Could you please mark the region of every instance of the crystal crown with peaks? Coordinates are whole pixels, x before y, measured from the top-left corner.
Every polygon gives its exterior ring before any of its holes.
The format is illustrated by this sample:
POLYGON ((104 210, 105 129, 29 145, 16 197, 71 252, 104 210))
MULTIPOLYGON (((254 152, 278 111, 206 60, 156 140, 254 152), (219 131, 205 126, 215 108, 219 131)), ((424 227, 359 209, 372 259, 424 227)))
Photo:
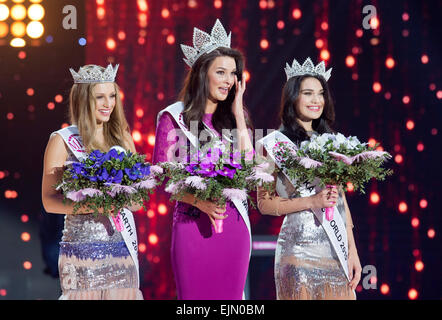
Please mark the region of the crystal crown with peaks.
POLYGON ((193 47, 181 44, 181 48, 186 58, 182 59, 187 63, 186 64, 192 67, 196 60, 202 55, 210 52, 219 47, 225 47, 230 48, 231 42, 231 31, 228 36, 227 33, 220 21, 217 19, 211 31, 211 35, 197 28, 194 28, 193 37, 193 47))
POLYGON ((285 70, 287 77, 287 82, 291 78, 295 76, 308 75, 318 75, 323 77, 327 82, 330 77, 332 68, 326 71, 325 68, 325 62, 321 61, 316 67, 310 58, 307 58, 301 66, 296 59, 294 59, 291 67, 287 62, 284 70, 285 70))
POLYGON ((80 67, 79 71, 75 72, 72 68, 69 69, 73 77, 75 83, 95 83, 114 82, 115 80, 119 64, 117 64, 114 68, 110 63, 104 71, 102 71, 100 66, 94 65, 90 68, 80 67))

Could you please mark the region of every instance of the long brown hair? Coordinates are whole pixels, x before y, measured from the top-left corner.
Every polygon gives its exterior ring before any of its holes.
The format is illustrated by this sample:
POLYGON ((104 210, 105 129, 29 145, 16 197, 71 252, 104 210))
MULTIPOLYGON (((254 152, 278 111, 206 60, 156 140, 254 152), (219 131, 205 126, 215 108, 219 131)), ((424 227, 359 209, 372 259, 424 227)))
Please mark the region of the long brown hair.
MULTIPOLYGON (((96 130, 95 101, 93 90, 97 83, 79 83, 72 86, 69 98, 70 122, 77 126, 85 148, 89 152, 94 149, 98 149, 102 151, 107 151, 111 147, 115 145, 119 145, 129 150, 129 146, 126 137, 130 130, 128 123, 125 116, 120 94, 120 88, 115 82, 114 85, 116 95, 115 99, 116 101, 115 106, 110 116, 109 122, 103 122, 104 145, 99 144, 95 139, 96 130)), ((82 68, 89 69, 92 65, 88 65, 82 68)), ((99 67, 103 71, 106 69, 99 67)))
POLYGON ((324 108, 320 118, 312 120, 312 128, 320 134, 325 133, 331 133, 335 117, 334 104, 331 95, 329 87, 326 80, 322 76, 310 75, 305 75, 301 76, 296 76, 289 79, 284 86, 282 92, 279 117, 281 121, 281 126, 280 130, 295 143, 299 143, 309 138, 305 130, 299 123, 297 120, 299 117, 296 110, 296 106, 300 92, 301 84, 304 79, 311 77, 315 78, 320 81, 324 92, 324 108))
MULTIPOLYGON (((198 121, 200 131, 204 129, 202 121, 205 111, 206 104, 209 97, 209 80, 207 75, 210 65, 217 57, 226 56, 231 57, 235 60, 236 66, 236 73, 239 81, 240 80, 244 69, 244 58, 241 52, 235 49, 220 47, 211 52, 203 55, 197 59, 190 71, 189 71, 185 80, 183 88, 179 95, 179 100, 184 103, 184 121, 188 128, 191 121, 198 121)), ((234 85, 229 92, 228 97, 223 101, 219 101, 215 112, 212 118, 212 123, 215 130, 221 133, 223 129, 232 129, 236 128, 236 123, 235 118, 231 110, 232 104, 234 100, 236 91, 236 86, 234 85)), ((246 108, 244 108, 246 122, 248 128, 252 128, 252 124, 246 108)))

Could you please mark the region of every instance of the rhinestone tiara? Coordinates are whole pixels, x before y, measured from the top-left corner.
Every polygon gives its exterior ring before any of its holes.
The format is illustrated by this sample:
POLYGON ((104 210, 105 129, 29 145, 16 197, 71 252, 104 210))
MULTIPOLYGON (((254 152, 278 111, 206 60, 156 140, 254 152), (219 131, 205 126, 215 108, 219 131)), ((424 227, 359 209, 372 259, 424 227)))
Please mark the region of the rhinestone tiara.
POLYGON ((212 52, 214 50, 219 47, 225 47, 230 48, 231 42, 231 31, 228 36, 227 33, 220 21, 217 19, 211 31, 211 35, 195 27, 193 34, 193 47, 181 44, 181 48, 186 58, 183 59, 188 66, 192 67, 196 60, 203 54, 212 52))
POLYGON ((291 67, 287 62, 284 69, 287 76, 287 82, 291 78, 295 76, 308 75, 318 75, 323 77, 327 82, 330 77, 332 68, 326 71, 325 70, 325 62, 321 61, 316 67, 310 58, 307 58, 301 66, 296 59, 294 59, 291 67))
POLYGON ((90 68, 87 69, 81 66, 77 74, 72 68, 69 69, 71 73, 75 83, 97 83, 114 82, 116 77, 117 69, 118 71, 119 63, 114 68, 110 63, 104 71, 100 71, 101 66, 94 65, 90 68))

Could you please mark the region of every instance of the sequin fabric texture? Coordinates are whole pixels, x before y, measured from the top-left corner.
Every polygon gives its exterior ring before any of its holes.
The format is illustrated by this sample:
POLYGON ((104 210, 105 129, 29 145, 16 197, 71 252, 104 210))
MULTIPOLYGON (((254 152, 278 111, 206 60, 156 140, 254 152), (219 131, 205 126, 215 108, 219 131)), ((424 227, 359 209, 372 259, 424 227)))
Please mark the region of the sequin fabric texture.
MULTIPOLYGON (((60 284, 62 291, 61 300, 93 300, 107 299, 118 300, 122 299, 139 300, 144 299, 138 287, 138 278, 136 267, 121 234, 110 219, 104 216, 95 216, 91 214, 66 214, 65 219, 63 233, 60 244, 59 263, 60 284)), ((71 152, 67 160, 76 161, 71 152)))
MULTIPOLYGON (((349 288, 347 279, 326 233, 312 211, 308 210, 285 215, 279 235, 275 256, 275 282, 277 294, 277 299, 283 300, 302 299, 353 299, 352 293, 349 288)), ((295 190, 284 174, 279 172, 276 184, 276 190, 281 198, 295 198, 295 190)), ((346 225, 346 217, 343 199, 340 194, 337 206, 346 225)))
POLYGON ((106 290, 120 288, 132 288, 137 289, 137 275, 136 268, 124 241, 120 233, 115 230, 115 228, 109 219, 105 217, 99 217, 95 218, 91 213, 86 215, 66 215, 62 241, 60 245, 59 270, 60 276, 60 282, 64 296, 68 296, 70 290, 106 290))

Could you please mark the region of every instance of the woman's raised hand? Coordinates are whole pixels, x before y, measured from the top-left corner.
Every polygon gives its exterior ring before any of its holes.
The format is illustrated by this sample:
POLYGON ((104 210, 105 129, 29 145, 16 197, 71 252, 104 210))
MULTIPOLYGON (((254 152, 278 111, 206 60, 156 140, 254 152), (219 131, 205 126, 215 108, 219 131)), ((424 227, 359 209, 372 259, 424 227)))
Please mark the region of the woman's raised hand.
POLYGON ((235 87, 236 89, 235 98, 232 104, 232 113, 236 116, 242 116, 244 111, 243 110, 243 95, 245 91, 246 87, 245 73, 243 73, 240 81, 238 81, 238 76, 235 76, 235 87))

